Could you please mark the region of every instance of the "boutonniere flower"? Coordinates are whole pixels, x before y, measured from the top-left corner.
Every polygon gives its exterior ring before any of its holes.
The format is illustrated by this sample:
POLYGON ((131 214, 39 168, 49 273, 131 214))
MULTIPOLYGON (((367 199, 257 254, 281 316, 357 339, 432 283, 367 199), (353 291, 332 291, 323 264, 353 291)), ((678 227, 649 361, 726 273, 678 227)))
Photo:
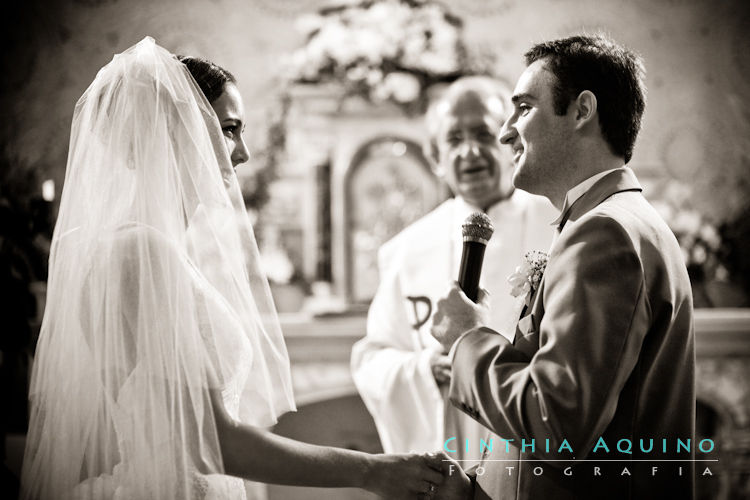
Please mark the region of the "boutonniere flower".
POLYGON ((537 289, 540 283, 548 261, 548 257, 547 253, 539 251, 530 251, 525 254, 522 264, 516 268, 515 272, 510 275, 507 280, 511 287, 511 296, 516 297, 526 294, 526 304, 527 306, 533 292, 537 289))

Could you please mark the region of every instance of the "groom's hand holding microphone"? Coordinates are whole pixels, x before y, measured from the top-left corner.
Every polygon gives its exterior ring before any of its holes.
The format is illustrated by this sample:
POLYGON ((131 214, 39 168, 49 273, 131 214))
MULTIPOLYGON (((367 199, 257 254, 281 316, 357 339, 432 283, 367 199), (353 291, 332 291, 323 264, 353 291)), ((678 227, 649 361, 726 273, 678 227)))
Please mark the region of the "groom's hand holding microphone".
POLYGON ((459 337, 468 331, 487 324, 489 316, 489 298, 487 292, 479 287, 479 281, 484 253, 487 244, 493 233, 493 227, 489 218, 485 214, 478 212, 469 216, 462 226, 463 242, 463 250, 458 282, 454 282, 444 297, 438 301, 432 324, 431 333, 441 344, 446 354, 459 337))
MULTIPOLYGON (((489 316, 489 298, 487 292, 478 287, 485 248, 494 231, 489 217, 482 213, 471 214, 462 226, 463 242, 463 249, 458 281, 452 283, 446 295, 438 301, 432 324, 431 333, 443 347, 443 358, 448 366, 448 382, 450 378, 450 357, 446 355, 459 337, 468 331, 487 324, 489 316)), ((447 458, 442 461, 443 467, 444 482, 431 498, 435 500, 444 499, 463 499, 472 497, 472 488, 471 481, 454 459, 447 458)))

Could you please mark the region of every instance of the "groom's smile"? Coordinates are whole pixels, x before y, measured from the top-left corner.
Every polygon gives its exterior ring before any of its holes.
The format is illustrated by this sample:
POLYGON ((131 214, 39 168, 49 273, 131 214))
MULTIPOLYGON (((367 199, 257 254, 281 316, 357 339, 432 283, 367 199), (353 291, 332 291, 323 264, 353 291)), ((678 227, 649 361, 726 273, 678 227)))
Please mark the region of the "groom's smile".
POLYGON ((524 150, 523 146, 519 144, 519 145, 515 146, 514 144, 513 149, 513 161, 516 166, 519 163, 524 150))

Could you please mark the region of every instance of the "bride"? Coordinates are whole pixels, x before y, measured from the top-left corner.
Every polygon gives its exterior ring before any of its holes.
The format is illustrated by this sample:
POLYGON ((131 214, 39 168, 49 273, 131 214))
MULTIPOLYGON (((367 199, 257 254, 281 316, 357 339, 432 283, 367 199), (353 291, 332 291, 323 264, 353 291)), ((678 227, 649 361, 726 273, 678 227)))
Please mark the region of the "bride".
MULTIPOLYGON (((282 413, 295 409, 288 357, 266 280, 259 268, 258 250, 232 166, 248 159, 238 122, 230 135, 212 107, 184 64, 148 37, 104 66, 75 107, 65 182, 51 251, 47 303, 30 389, 31 414, 22 477, 22 498, 40 499, 162 499, 245 498, 243 479, 283 484, 364 488, 387 498, 430 496, 442 480, 441 456, 377 455, 306 444, 277 436, 261 429, 273 425, 282 413)), ((237 92, 235 86, 224 85, 217 98, 237 92)), ((237 111, 238 93, 223 102, 237 111)))

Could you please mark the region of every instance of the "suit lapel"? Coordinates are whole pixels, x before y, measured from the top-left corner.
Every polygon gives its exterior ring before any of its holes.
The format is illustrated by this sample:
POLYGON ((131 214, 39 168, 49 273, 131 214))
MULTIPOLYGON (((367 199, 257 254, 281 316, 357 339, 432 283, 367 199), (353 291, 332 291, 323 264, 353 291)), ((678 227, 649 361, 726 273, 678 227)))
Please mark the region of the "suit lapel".
POLYGON ((518 322, 515 333, 513 345, 531 358, 539 348, 538 326, 543 315, 544 309, 541 299, 544 289, 544 276, 543 276, 537 289, 531 299, 527 312, 518 322))
MULTIPOLYGON (((615 193, 626 191, 643 191, 633 171, 628 166, 610 173, 599 180, 584 194, 568 207, 563 207, 562 215, 557 229, 556 240, 568 221, 576 221, 586 213, 597 206, 615 193)), ((530 298, 529 304, 524 308, 518 322, 513 343, 519 349, 531 356, 538 350, 539 346, 538 326, 544 313, 544 306, 541 298, 543 294, 546 274, 546 269, 539 284, 539 285, 530 298)))

